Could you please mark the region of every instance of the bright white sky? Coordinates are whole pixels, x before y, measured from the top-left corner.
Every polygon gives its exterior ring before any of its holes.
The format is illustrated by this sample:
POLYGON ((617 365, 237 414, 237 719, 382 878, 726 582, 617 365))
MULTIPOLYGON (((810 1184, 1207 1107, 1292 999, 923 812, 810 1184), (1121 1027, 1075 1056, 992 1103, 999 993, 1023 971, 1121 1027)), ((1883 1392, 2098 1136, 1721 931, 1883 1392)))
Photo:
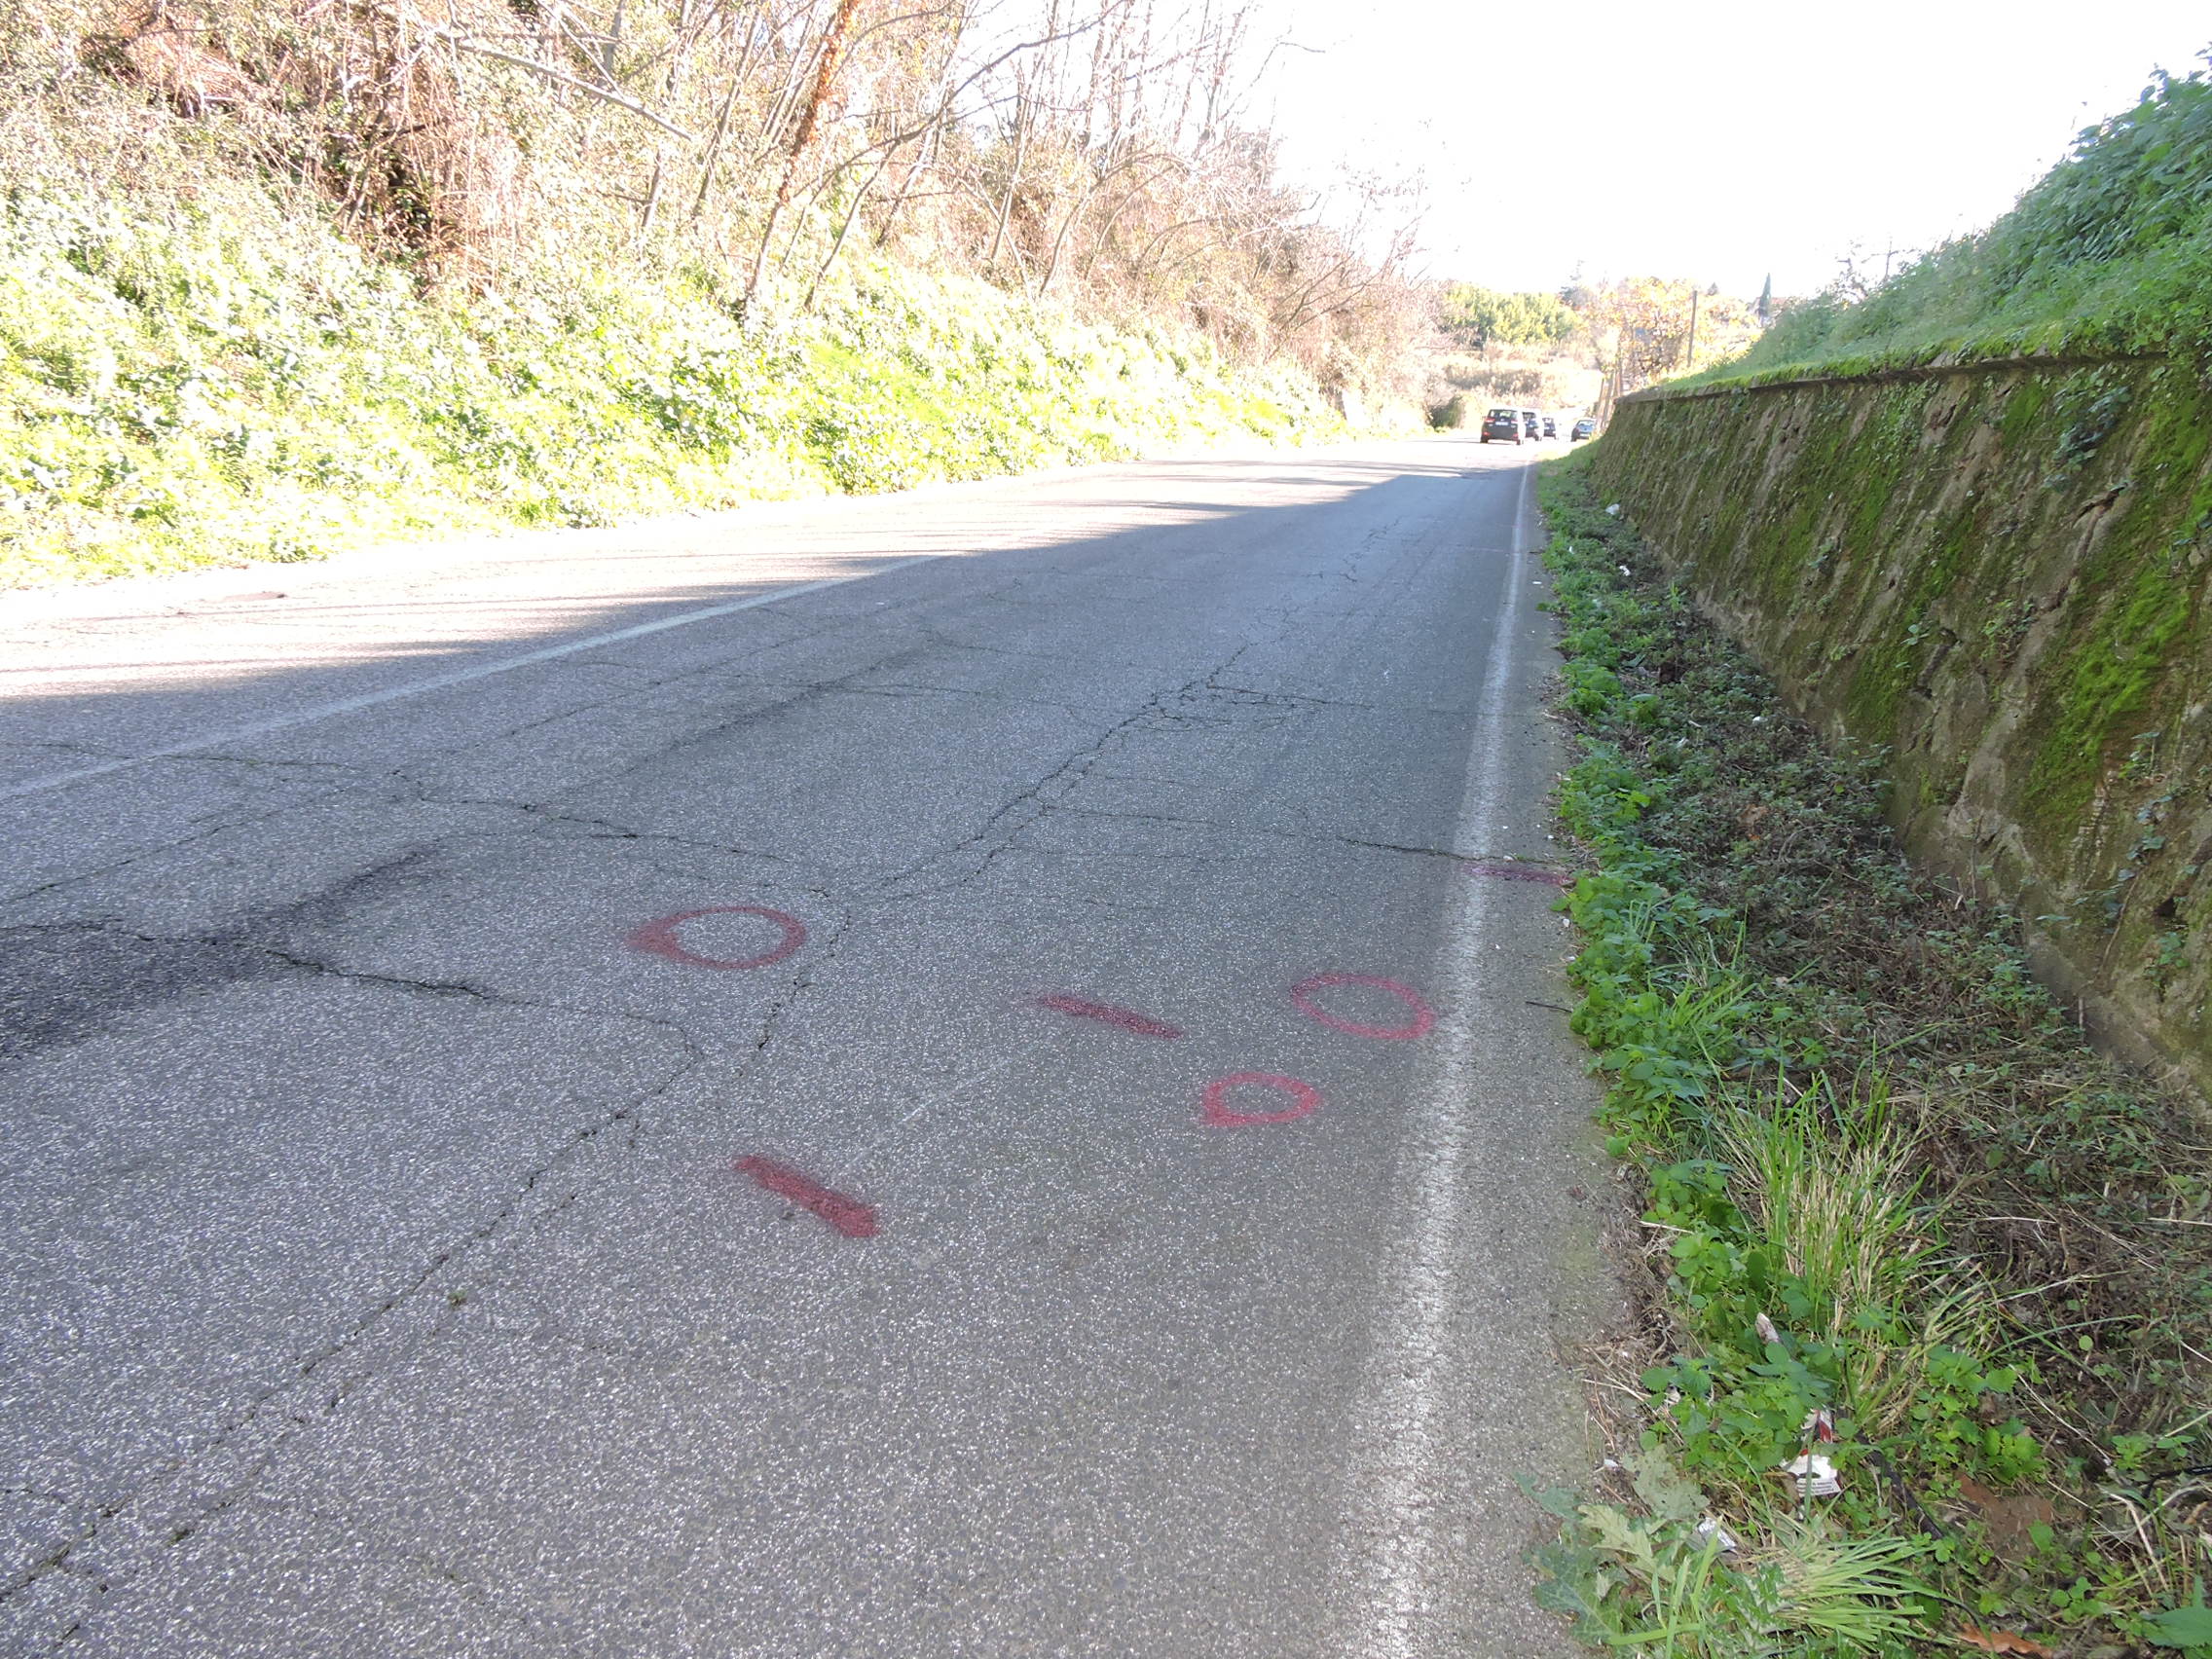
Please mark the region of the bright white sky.
POLYGON ((1770 271, 1777 294, 1808 294, 1834 276, 1836 256, 1856 240, 1870 250, 1878 273, 1884 246, 1918 247, 1988 223, 2065 152, 2079 129, 2134 104, 2154 64, 2182 77, 2212 39, 2212 7, 2199 0, 1862 0, 1846 5, 1737 0, 1667 5, 1602 0, 1259 0, 1270 25, 1321 52, 1281 54, 1257 103, 1286 140, 1285 163, 1295 177, 1316 177, 1337 155, 1377 170, 1425 170, 1431 202, 1422 239, 1427 273, 1511 289, 1558 287, 1579 261, 1587 276, 1649 274, 1718 283, 1724 293, 1753 296, 1770 271))

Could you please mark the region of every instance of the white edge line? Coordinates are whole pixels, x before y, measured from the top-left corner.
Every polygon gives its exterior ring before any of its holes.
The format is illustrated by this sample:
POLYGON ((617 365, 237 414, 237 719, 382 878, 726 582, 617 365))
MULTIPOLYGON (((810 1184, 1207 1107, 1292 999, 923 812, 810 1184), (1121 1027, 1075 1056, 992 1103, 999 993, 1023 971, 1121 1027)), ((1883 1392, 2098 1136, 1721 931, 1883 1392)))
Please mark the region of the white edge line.
MULTIPOLYGON (((1443 1407, 1456 1315, 1454 1280, 1460 1268, 1461 1176, 1477 1065, 1471 1020, 1486 962, 1482 947, 1491 893, 1487 883, 1457 883, 1445 946, 1449 1007, 1436 1079, 1427 1101, 1411 1116, 1394 1163, 1393 1187, 1411 1198, 1411 1218, 1382 1265, 1374 1332, 1353 1416, 1352 1501, 1339 1548, 1359 1615, 1342 1649, 1346 1659, 1414 1659, 1433 1648, 1423 1638, 1433 1614, 1426 1587, 1435 1546, 1436 1422, 1443 1407)), ((1522 571, 1534 535, 1528 511, 1533 467, 1524 470, 1515 510, 1515 536, 1470 749, 1473 762, 1456 827, 1462 845, 1494 826, 1503 779, 1503 737, 1525 593, 1522 571)))
POLYGON ((198 754, 547 661, 836 587, 955 555, 935 553, 907 556, 877 568, 792 586, 461 669, 387 689, 341 700, 154 751, 0 789, 0 800, 16 798, 116 773, 148 762, 198 754))

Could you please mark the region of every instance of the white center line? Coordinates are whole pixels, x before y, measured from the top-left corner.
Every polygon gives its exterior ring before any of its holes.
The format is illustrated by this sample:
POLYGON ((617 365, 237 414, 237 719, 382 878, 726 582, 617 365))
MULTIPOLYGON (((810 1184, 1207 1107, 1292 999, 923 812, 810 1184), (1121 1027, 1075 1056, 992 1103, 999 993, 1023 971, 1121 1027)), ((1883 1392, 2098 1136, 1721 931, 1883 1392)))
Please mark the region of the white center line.
POLYGON ((803 596, 953 555, 941 553, 906 556, 875 568, 779 589, 488 662, 482 662, 397 686, 315 706, 128 757, 78 768, 0 789, 0 801, 34 794, 159 760, 195 755, 533 665, 803 596))

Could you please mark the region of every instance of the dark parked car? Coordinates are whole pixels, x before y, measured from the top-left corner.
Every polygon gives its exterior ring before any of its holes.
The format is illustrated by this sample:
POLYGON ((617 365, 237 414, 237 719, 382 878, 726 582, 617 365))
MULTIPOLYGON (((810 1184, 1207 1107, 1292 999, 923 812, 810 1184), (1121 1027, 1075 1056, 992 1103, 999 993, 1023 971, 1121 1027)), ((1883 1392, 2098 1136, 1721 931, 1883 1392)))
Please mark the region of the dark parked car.
POLYGON ((1480 442, 1487 443, 1494 439, 1513 442, 1518 445, 1523 441, 1521 411, 1507 408, 1493 408, 1487 413, 1481 425, 1480 442))
POLYGON ((1558 434, 1554 419, 1546 415, 1542 420, 1542 437, 1548 440, 1556 440, 1558 434))
POLYGON ((1570 432, 1570 441, 1579 441, 1595 437, 1597 429, 1597 422, 1592 418, 1585 417, 1575 422, 1570 432))
POLYGON ((1542 435, 1540 424, 1540 417, 1536 411, 1524 408, 1521 412, 1524 424, 1526 437, 1530 440, 1540 440, 1542 435))

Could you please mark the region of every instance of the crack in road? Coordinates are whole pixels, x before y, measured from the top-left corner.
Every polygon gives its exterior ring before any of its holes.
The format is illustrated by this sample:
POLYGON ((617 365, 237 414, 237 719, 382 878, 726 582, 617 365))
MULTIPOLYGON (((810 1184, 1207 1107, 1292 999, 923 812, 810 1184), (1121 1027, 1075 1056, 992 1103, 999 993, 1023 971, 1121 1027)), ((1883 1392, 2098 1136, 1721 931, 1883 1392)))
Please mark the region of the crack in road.
MULTIPOLYGON (((173 1549, 254 1490, 284 1444, 314 1422, 334 1415, 379 1373, 373 1365, 340 1381, 336 1387, 307 1400, 318 1372, 370 1341, 400 1311, 419 1303, 452 1269, 515 1230, 533 1193, 595 1142, 627 1124, 634 1130, 641 1114, 707 1064, 710 1056, 681 1021, 625 1011, 582 1007, 505 995, 466 981, 422 979, 343 969, 274 945, 246 944, 295 970, 436 996, 466 996, 497 1007, 595 1015, 642 1024, 675 1040, 682 1058, 660 1079, 597 1118, 570 1130, 566 1139, 518 1176, 498 1207, 461 1236, 431 1252, 421 1268, 333 1338, 284 1361, 287 1378, 263 1389, 202 1445, 150 1470, 123 1496, 91 1506, 94 1519, 77 1537, 0 1583, 1 1605, 57 1570, 83 1578, 104 1591, 141 1572, 163 1551, 173 1549), (282 1423, 257 1448, 244 1474, 216 1494, 182 1504, 154 1548, 110 1567, 79 1565, 75 1558, 96 1545, 117 1519, 191 1480, 194 1472, 232 1451, 279 1411, 282 1423)), ((75 1624, 56 1635, 45 1651, 56 1651, 77 1633, 75 1624)), ((451 1307, 434 1314, 425 1341, 453 1317, 451 1307)), ((180 941, 133 933, 129 937, 161 945, 180 941)), ((564 1208, 576 1196, 571 1192, 552 1207, 564 1208)))
MULTIPOLYGON (((1117 739, 1161 716, 1171 699, 1188 696, 1204 684, 1208 676, 1199 676, 1172 689, 1154 693, 1141 707, 1100 731, 1088 745, 1067 756, 1049 772, 1016 791, 989 814, 980 828, 958 842, 864 887, 863 892, 877 894, 887 903, 956 892, 976 885, 999 858, 1012 849, 1021 832, 1051 807, 1045 794, 1056 785, 1063 785, 1062 795, 1075 790, 1117 739), (986 849, 973 867, 955 880, 927 888, 899 890, 899 885, 940 862, 958 860, 961 855, 978 847, 986 849), (1025 807, 1035 809, 1015 819, 1025 807)), ((1232 664, 1249 647, 1241 647, 1227 660, 1232 664)))
POLYGON ((761 860, 797 868, 811 867, 783 854, 661 830, 645 830, 610 818, 582 814, 548 804, 509 798, 434 794, 425 784, 416 797, 420 804, 448 807, 469 807, 519 813, 532 822, 528 825, 506 830, 451 830, 440 834, 440 842, 492 838, 543 838, 558 841, 611 841, 666 844, 723 857, 761 860), (571 825, 583 832, 572 836, 534 837, 532 830, 571 825))
MULTIPOLYGON (((518 1179, 494 1213, 443 1247, 343 1332, 286 1362, 287 1379, 264 1389, 198 1450, 154 1468, 120 1498, 96 1505, 78 1535, 0 1585, 3 1604, 53 1572, 74 1575, 104 1590, 144 1569, 145 1562, 83 1566, 116 1521, 241 1445, 267 1422, 281 1424, 252 1455, 240 1478, 183 1506, 154 1552, 175 1548, 256 1489, 282 1445, 313 1422, 334 1414, 378 1373, 370 1366, 303 1401, 319 1374, 386 1328, 394 1314, 417 1304, 455 1266, 509 1231, 542 1181, 701 1069, 708 1057, 681 1023, 618 1009, 581 1008, 512 995, 471 980, 351 969, 270 938, 304 924, 325 929, 407 881, 452 834, 406 849, 297 902, 217 933, 178 936, 131 930, 109 918, 0 929, 0 940, 102 937, 166 954, 179 974, 153 973, 147 1000, 168 1001, 276 973, 325 977, 422 996, 467 999, 495 1008, 588 1014, 640 1023, 675 1038, 684 1058, 656 1084, 586 1124, 518 1179)), ((886 902, 903 902, 972 886, 1036 823, 1059 808, 1118 741, 1136 729, 1233 728, 1280 722, 1204 714, 1193 701, 1231 699, 1246 710, 1322 707, 1329 702, 1223 684, 1219 679, 1253 647, 1247 643, 1207 673, 1158 692, 997 806, 975 832, 869 885, 886 902), (979 848, 982 856, 955 881, 922 889, 899 885, 979 848)), ((746 856, 745 850, 525 801, 440 794, 402 766, 376 771, 336 762, 282 760, 217 753, 193 758, 281 773, 346 773, 359 791, 396 784, 421 804, 521 812, 535 827, 572 826, 590 838, 663 842, 721 856, 746 856)), ((614 771, 617 778, 742 727, 835 693, 915 699, 963 696, 1081 713, 1071 704, 956 688, 851 683, 928 648, 916 647, 691 731, 614 771)), ((772 999, 731 1081, 742 1084, 792 1014, 834 968, 848 923, 819 929, 809 965, 772 999)), ((283 801, 268 812, 234 818, 102 867, 34 889, 24 898, 103 874, 242 826, 329 802, 349 792, 343 787, 318 796, 283 801)), ((509 738, 563 715, 512 727, 509 738)), ((125 997, 93 998, 111 1011, 125 997)), ((76 1633, 74 1625, 55 1639, 58 1648, 76 1633)), ((938 648, 988 649, 939 641, 938 648)), ((626 699, 667 682, 626 690, 626 699)), ((451 1315, 434 1314, 432 1332, 451 1315)))
MULTIPOLYGON (((753 628, 695 643, 674 660, 715 654, 711 665, 658 677, 599 650, 559 662, 581 673, 551 684, 545 701, 566 698, 583 677, 608 668, 606 695, 508 724, 529 689, 488 707, 460 703, 425 713, 442 727, 418 749, 394 725, 386 752, 407 756, 387 766, 208 756, 217 765, 260 769, 222 779, 244 807, 223 805, 180 835, 176 816, 123 822, 122 831, 174 836, 96 870, 46 883, 35 894, 73 889, 82 895, 44 904, 29 930, 0 930, 0 942, 52 956, 96 940, 139 1008, 248 981, 350 981, 361 990, 290 991, 289 1000, 312 1009, 325 1004, 420 1025, 434 1048, 451 1033, 490 1032, 488 1066, 545 1023, 525 1012, 638 1022, 593 1038, 610 1052, 636 1048, 628 1072, 589 1071, 588 1099, 557 1095, 558 1120, 527 1125, 523 1148, 483 1171, 465 1205, 440 1198, 407 1250, 384 1255, 373 1278, 356 1266, 340 1269, 345 1289, 367 1288, 357 1301, 295 1297, 268 1334, 289 1346, 248 1372, 250 1388, 232 1383, 213 1438, 115 1485, 105 1505, 72 1510, 81 1531, 33 1575, 0 1590, 0 1601, 24 1597, 13 1617, 39 1610, 42 1640, 70 1614, 24 1594, 39 1577, 53 1577, 55 1599, 90 1598, 63 1579, 104 1590, 154 1571, 197 1595, 203 1572, 233 1573, 240 1524, 215 1525, 240 1503, 279 1505, 324 1456, 317 1439, 350 1440, 328 1424, 381 1418, 385 1403, 443 1385, 422 1349, 430 1343, 471 1353, 489 1326, 448 1301, 456 1286, 502 1292, 540 1264, 528 1239, 557 1233, 563 1252, 587 1229, 560 1222, 561 1216, 632 1219, 653 1199, 644 1167, 663 1143, 704 1132, 719 1141, 746 1131, 757 1107, 766 1121, 811 1123, 813 1083, 848 1084, 966 1051, 979 1040, 956 1017, 917 1037, 909 1014, 933 1011, 939 985, 920 977, 938 971, 948 996, 974 962, 976 931, 994 927, 959 909, 1008 911, 995 930, 1012 936, 1049 914, 1052 929, 1081 936, 1085 917, 1142 916, 1149 925, 1104 922, 1089 931, 1108 942, 1125 934, 1199 951, 1208 934, 1281 923, 1282 909, 1254 896, 1281 885, 1243 874, 1178 876, 1176 866, 1300 865, 1328 873, 1351 927, 1373 892, 1416 898, 1473 885, 1391 860, 1476 864, 1483 855, 1454 851, 1413 808, 1373 807, 1351 781, 1425 778, 1438 768, 1431 752, 1438 733, 1476 711, 1390 701, 1391 678, 1363 670, 1363 660, 1390 667, 1416 628, 1440 613, 1456 623, 1468 604, 1465 574, 1445 570, 1437 538, 1395 519, 1361 539, 1352 528, 1312 547, 1250 536, 1205 558, 1158 562, 1161 574, 1103 581, 1081 560, 1061 574, 977 595, 965 570, 955 596, 977 627, 1028 628, 1028 639, 1089 638, 1161 659, 1154 663, 1098 663, 1062 651, 1014 649, 947 639, 941 629, 960 613, 932 598, 888 613, 854 605, 826 625, 753 652, 739 641, 763 637, 753 628), (723 988, 743 983, 738 1016, 662 1018, 637 1009, 582 1007, 558 999, 570 969, 540 981, 535 954, 555 933, 542 927, 501 950, 532 949, 530 967, 517 969, 513 955, 443 950, 485 917, 473 894, 520 907, 549 893, 548 912, 571 920, 580 901, 558 890, 580 881, 622 909, 667 885, 683 894, 701 882, 758 883, 752 903, 776 903, 805 916, 807 950, 775 975, 683 979, 686 1010, 722 1007, 723 988), (165 931, 178 898, 157 884, 190 877, 198 861, 185 855, 229 832, 236 840, 200 857, 222 866, 218 881, 193 892, 194 903, 228 880, 251 881, 251 894, 280 893, 286 902, 195 933, 189 921, 165 931), (1165 871, 1151 903, 1136 896, 1146 884, 1121 880, 1124 865, 1102 866, 1095 882, 1130 893, 1084 893, 1092 880, 1021 865, 1023 855, 1066 861, 1141 860, 1165 871), (1185 797, 1133 783, 1137 771, 1207 770, 1210 781, 1148 780, 1192 792, 1193 812, 1115 810, 1116 796, 1174 805, 1185 797), (1121 633, 1085 626, 1034 627, 1030 618, 1085 611, 1122 617, 1121 633), (729 830, 791 845, 797 856, 747 849, 716 838, 727 819, 729 830), (1085 841, 1158 841, 1182 851, 1085 850, 1085 841), (922 939, 919 925, 938 915, 958 920, 951 943, 922 939), (1181 677, 1226 647, 1219 637, 1230 632, 1245 642, 1198 680, 1181 677), (789 649, 790 682, 757 678, 764 656, 789 649), (113 871, 172 859, 103 893, 95 883, 113 871), (870 792, 866 775, 847 789, 847 770, 883 766, 890 787, 870 792), (417 918, 448 903, 460 907, 456 924, 418 928, 417 918), (95 919, 43 920, 48 909, 124 910, 95 919), (376 859, 294 899, 340 861, 358 861, 376 859), (1235 816, 1258 807, 1291 825, 1239 826, 1235 816), (601 1199, 596 1182, 610 1171, 634 1190, 601 1199), (1049 670, 1086 664, 1098 672, 1055 684, 1049 670), (402 997, 468 1006, 408 1014, 402 997), (1262 688, 1276 678, 1337 697, 1262 688), (1030 675, 964 656, 971 651, 1040 671, 1030 675), (1158 827, 1158 833, 1102 829, 1114 821, 1158 827), (834 643, 820 651, 795 650, 794 643, 828 637, 834 643), (824 1045, 850 1044, 822 1072, 824 1045), (254 789, 288 797, 264 812, 254 789), (1331 820, 1379 836, 1326 832, 1331 820), (984 681, 983 686, 928 683, 940 677, 984 681), (879 711, 842 697, 910 706, 879 711), (932 906, 933 894, 977 894, 932 906), (188 1562, 170 1554, 200 1535, 188 1562), (496 884, 520 869, 513 895, 496 884), (1021 695, 1025 677, 1048 696, 1021 695), (847 853, 852 868, 822 862, 847 853), (868 664, 832 674, 862 655, 868 664), (554 997, 529 995, 542 981, 554 997)), ((458 1565, 373 1535, 365 1548, 421 1573, 452 1583, 490 1607, 484 1589, 465 1584, 458 1565)), ((1456 634, 1431 640, 1432 653, 1399 683, 1432 688, 1439 704, 1454 698, 1456 634)), ((580 997, 632 997, 645 1007, 674 983, 661 963, 631 977, 583 986, 580 997)), ((546 1337, 625 1365, 660 1361, 650 1349, 600 1341, 589 1329, 546 1337)), ((992 1204, 1034 1202, 1019 1186, 1032 1176, 1012 1159, 990 1170, 992 1204)), ((635 1264, 611 1247, 580 1271, 629 1279, 635 1264)), ((804 1147, 811 1171, 837 1179, 834 1144, 804 1147)), ((238 1001, 260 1013, 282 993, 257 985, 238 1001)), ((1083 960, 1084 939, 1069 952, 1041 944, 1036 961, 1083 960)), ((865 1117, 840 1093, 830 1111, 832 1124, 865 1117)), ((518 1600, 500 1596, 503 1612, 539 1635, 518 1600)), ((952 1329, 960 1313, 931 1309, 928 1329, 952 1329)), ((1226 1212, 1250 1194, 1216 1182, 1226 1212)), ((115 998, 92 996, 95 1020, 120 1012, 115 998)), ((191 772, 164 772, 161 787, 182 789, 191 772)), ((619 1500, 595 1492, 590 1501, 619 1513, 619 1500)), ((933 1107, 927 1099, 903 1123, 915 1124, 933 1107)), ((1098 1178, 1088 1165, 1070 1176, 1081 1185, 1098 1178)), ((530 1520, 514 1516, 513 1529, 527 1539, 530 1520)), ((618 932, 599 936, 612 957, 618 932)), ((935 1131, 927 1124, 913 1131, 918 1146, 935 1131)), ((45 1536, 54 1541, 64 1529, 58 1516, 45 1536)), ((902 1378, 925 1369, 907 1356, 902 1378)), ((893 1139, 903 1169, 908 1148, 893 1139)), ((570 1571, 587 1590, 592 1573, 570 1571)), ((74 1625, 53 1641, 67 1647, 74 1625)), ((921 1190, 943 1172, 927 1169, 921 1190)), ((877 1495, 863 1485, 855 1503, 877 1495)), ((463 1089, 479 1075, 462 1068, 463 1089)))
POLYGON ((196 819, 193 831, 129 853, 111 862, 76 871, 10 893, 0 894, 0 903, 18 904, 75 886, 93 883, 156 858, 185 850, 228 832, 269 823, 287 814, 328 805, 348 793, 345 788, 334 788, 324 793, 281 800, 262 811, 211 822, 196 819))

